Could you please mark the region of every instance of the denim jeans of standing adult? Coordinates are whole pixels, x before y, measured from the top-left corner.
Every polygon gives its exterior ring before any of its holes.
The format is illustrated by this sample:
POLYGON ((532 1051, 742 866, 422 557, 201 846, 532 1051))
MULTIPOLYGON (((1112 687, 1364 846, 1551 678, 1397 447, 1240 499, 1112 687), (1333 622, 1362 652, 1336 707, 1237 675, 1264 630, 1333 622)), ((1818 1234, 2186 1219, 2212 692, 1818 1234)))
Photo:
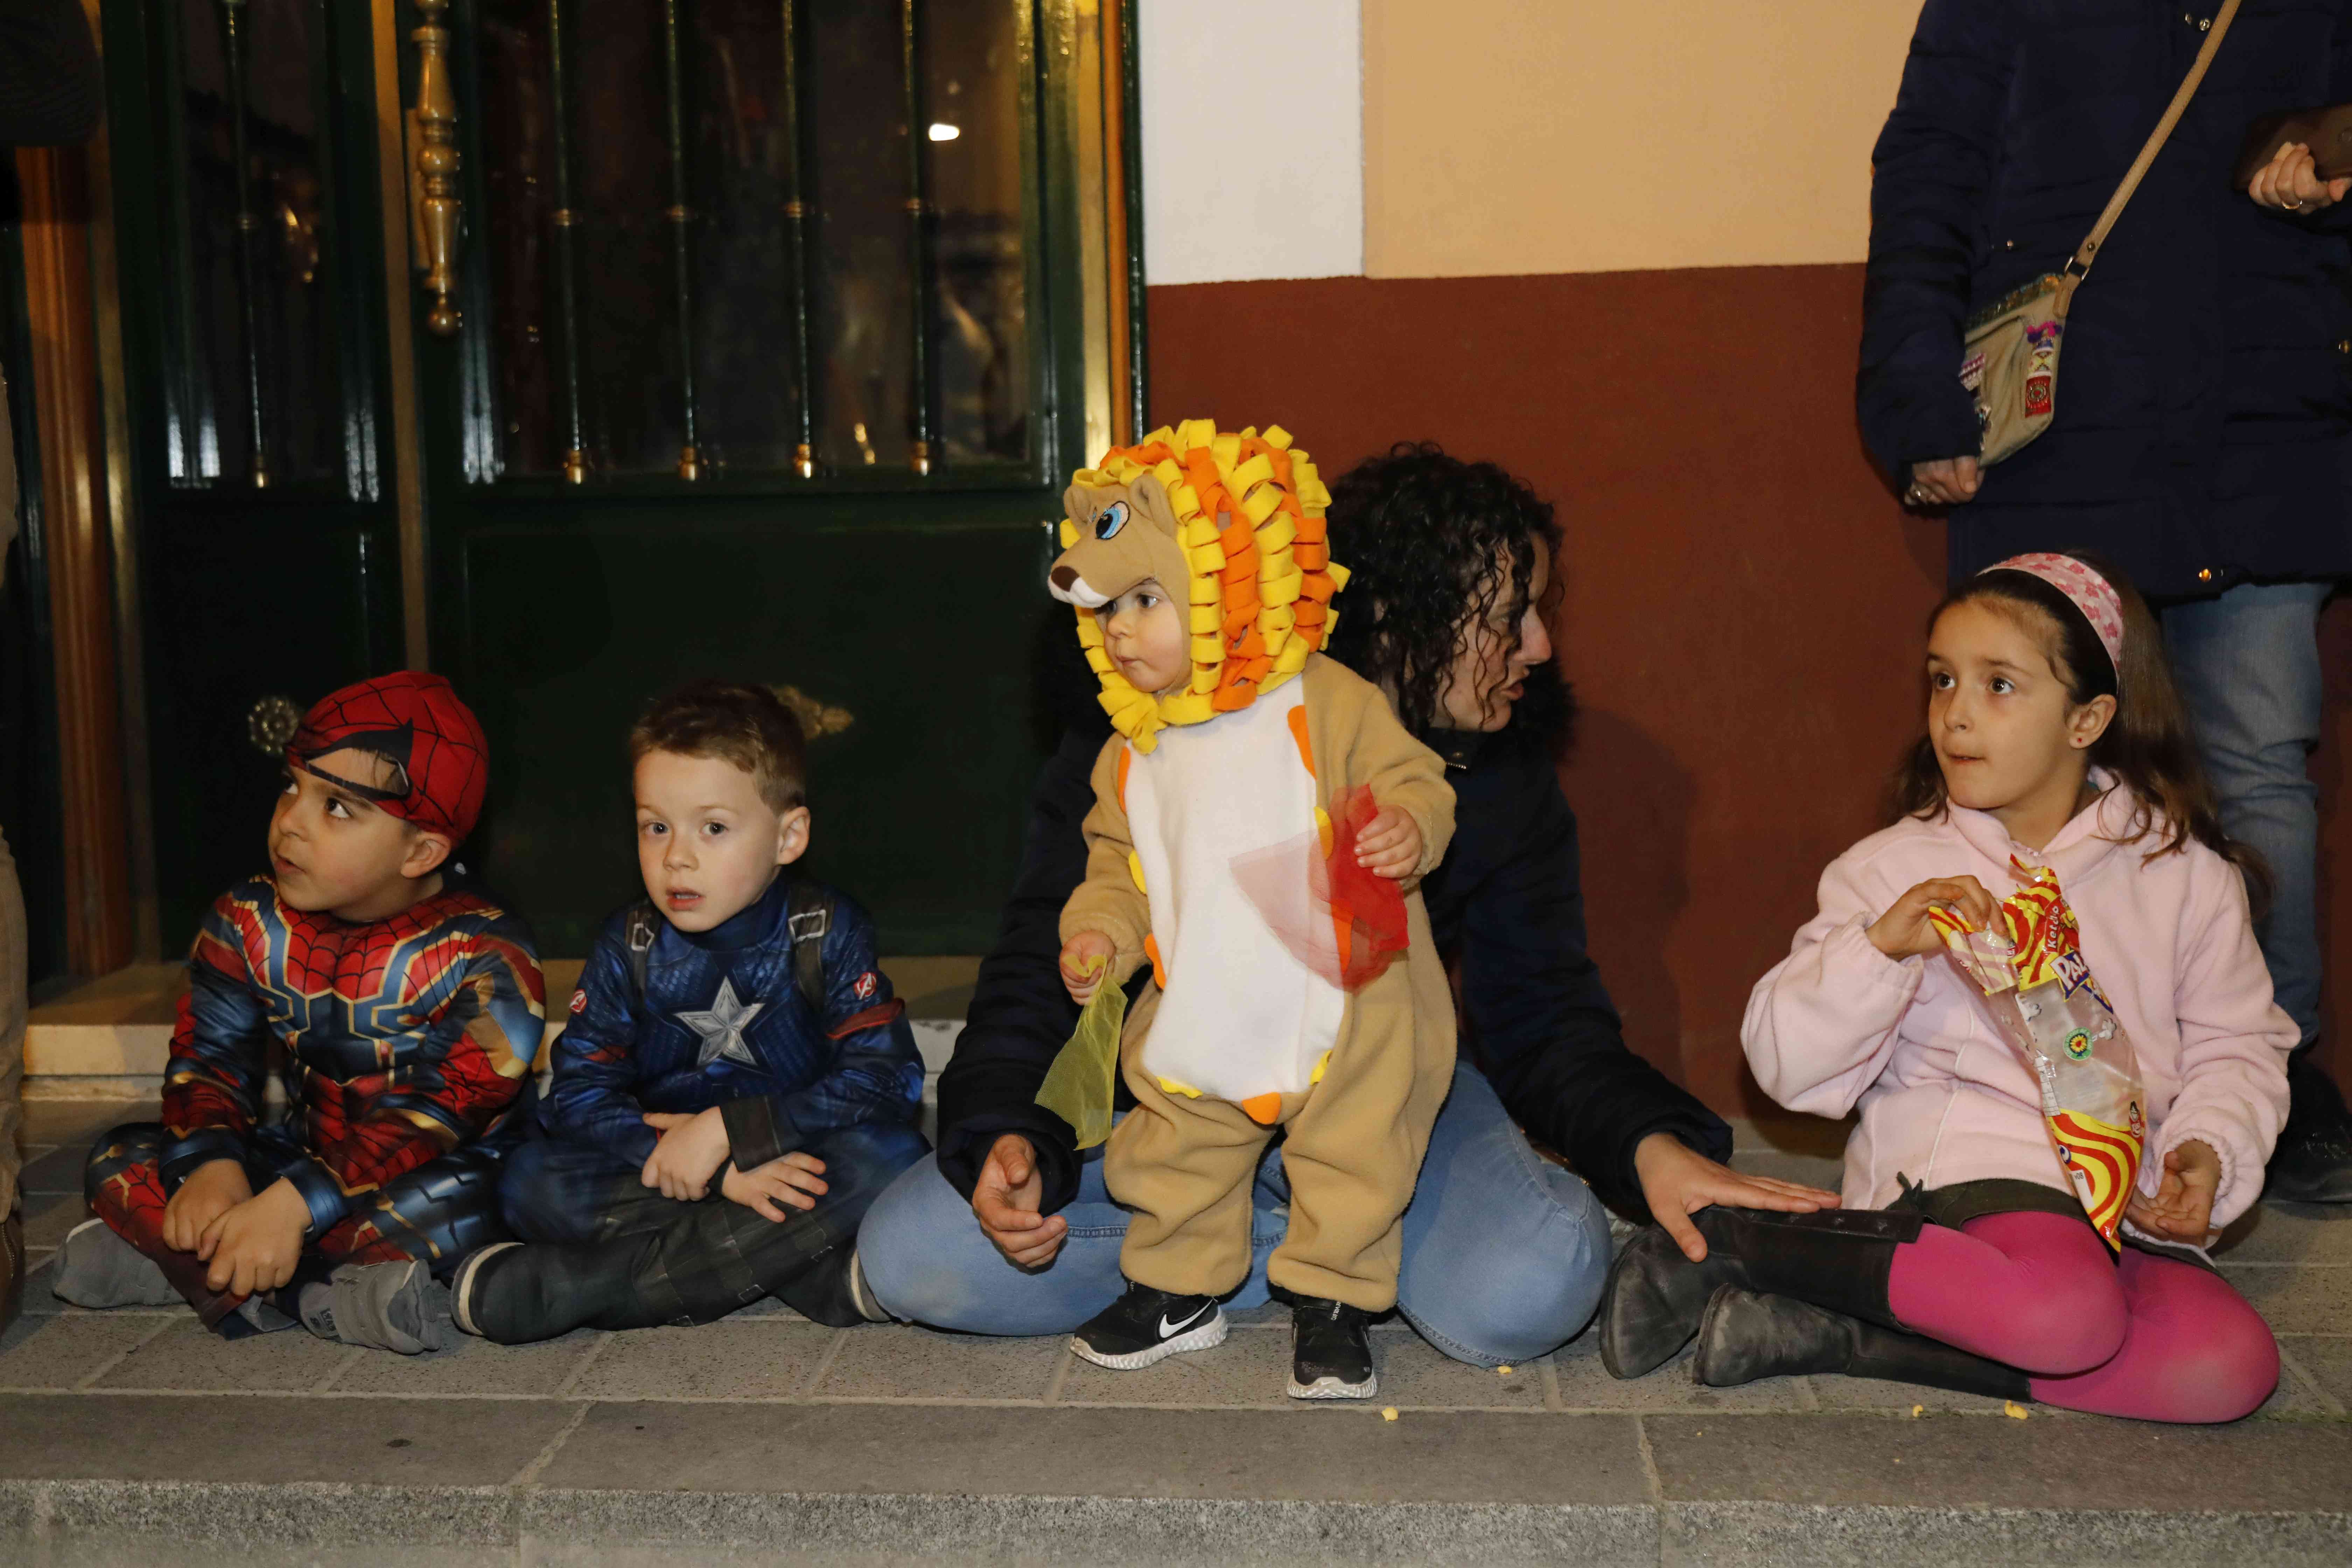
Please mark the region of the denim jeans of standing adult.
MULTIPOLYGON (((1455 1359, 1483 1367, 1533 1359, 1580 1331, 1596 1305, 1612 1255, 1607 1215, 1582 1180, 1536 1155, 1480 1073, 1458 1064, 1448 1098, 1438 1117, 1404 1225, 1398 1306, 1402 1316, 1433 1346, 1455 1359)), ((1042 1270, 1025 1270, 1010 1263, 982 1233, 970 1205, 927 1158, 904 1173, 874 1205, 860 1234, 859 1251, 865 1277, 879 1302, 898 1316, 941 1328, 995 1335, 1047 1335, 1071 1331, 1121 1294, 1118 1256, 1129 1216, 1106 1193, 1099 1148, 1086 1160, 1076 1197, 1061 1212, 1069 1227, 1058 1255, 1042 1270)), ((1277 1140, 1259 1167, 1253 1193, 1252 1271, 1229 1306, 1246 1309, 1267 1301, 1266 1258, 1286 1233, 1287 1192, 1277 1140)))
POLYGON ((2321 736, 2323 692, 2316 625, 2332 584, 2242 584, 2214 598, 2170 605, 2162 614, 2165 640, 2182 699, 2196 731, 2226 833, 2259 851, 2269 868, 2272 897, 2256 930, 2280 1005, 2296 1024, 2305 1050, 2318 1036, 2322 961, 2316 910, 2317 789, 2306 764, 2321 736))

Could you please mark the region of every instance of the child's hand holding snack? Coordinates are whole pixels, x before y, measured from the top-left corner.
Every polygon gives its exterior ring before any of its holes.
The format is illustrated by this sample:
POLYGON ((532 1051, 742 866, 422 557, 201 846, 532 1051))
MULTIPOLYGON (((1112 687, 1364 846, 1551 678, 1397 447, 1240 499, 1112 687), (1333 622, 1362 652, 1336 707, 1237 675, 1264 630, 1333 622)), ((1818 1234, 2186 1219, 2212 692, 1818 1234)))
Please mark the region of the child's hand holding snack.
POLYGON ((825 1167, 821 1158, 795 1150, 748 1172, 729 1165, 721 1180, 721 1191, 726 1199, 753 1210, 771 1221, 781 1223, 788 1218, 784 1206, 805 1211, 814 1208, 816 1199, 830 1189, 821 1176, 825 1167))
POLYGON ((1996 921, 1997 900, 1976 877, 1964 875, 1959 877, 1929 879, 1910 888, 1864 932, 1868 940, 1891 960, 1930 955, 1943 950, 1944 940, 1929 919, 1929 910, 1937 906, 1949 906, 1979 931, 1992 929, 1996 921))
POLYGON ((2153 1199, 2136 1190, 2126 1206, 2126 1218, 2149 1235, 2200 1247, 2207 1241, 2211 1211, 2223 1172, 2217 1153, 2206 1143, 2192 1139, 2166 1153, 2158 1191, 2153 1199))
POLYGON ((1391 806, 1382 808, 1366 826, 1357 841, 1357 864, 1378 875, 1394 879, 1408 876, 1419 863, 1424 843, 1419 824, 1402 808, 1391 806))
POLYGON ((1106 933, 1086 930, 1073 936, 1063 947, 1060 956, 1060 973, 1073 1000, 1082 1006, 1090 1001, 1102 983, 1115 952, 1114 942, 1106 933))
POLYGON ((646 1113, 642 1120, 663 1134, 641 1170, 642 1184, 660 1190, 664 1196, 680 1201, 698 1201, 707 1194, 709 1184, 730 1155, 730 1143, 719 1109, 713 1107, 698 1113, 646 1113))

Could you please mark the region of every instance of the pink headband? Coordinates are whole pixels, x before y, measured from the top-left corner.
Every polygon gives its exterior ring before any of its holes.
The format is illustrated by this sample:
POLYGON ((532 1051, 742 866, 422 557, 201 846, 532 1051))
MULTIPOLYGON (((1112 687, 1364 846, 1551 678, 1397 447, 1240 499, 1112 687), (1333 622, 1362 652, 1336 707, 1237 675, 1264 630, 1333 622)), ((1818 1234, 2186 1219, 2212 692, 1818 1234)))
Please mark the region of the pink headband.
POLYGON ((2121 599, 2111 583, 2080 560, 2060 553, 2041 552, 2015 555, 1985 568, 1983 572, 2015 571, 2032 575, 2057 589, 2081 612, 2096 633, 2120 680, 2123 640, 2123 617, 2121 599))

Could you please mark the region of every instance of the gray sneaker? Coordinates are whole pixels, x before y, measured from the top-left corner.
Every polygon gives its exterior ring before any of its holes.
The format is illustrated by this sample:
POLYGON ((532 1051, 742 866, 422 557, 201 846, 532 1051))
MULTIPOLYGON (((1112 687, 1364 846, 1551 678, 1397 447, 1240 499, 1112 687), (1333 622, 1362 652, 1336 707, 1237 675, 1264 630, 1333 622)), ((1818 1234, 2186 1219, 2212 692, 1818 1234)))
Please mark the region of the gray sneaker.
POLYGON ((58 1249, 52 1268, 51 1289, 55 1296, 73 1305, 92 1309, 182 1304, 183 1298, 166 1279, 160 1267, 111 1230, 102 1219, 92 1218, 73 1228, 58 1249))
POLYGON ((424 1262, 405 1260, 374 1265, 344 1265, 333 1269, 327 1281, 305 1286, 299 1296, 304 1326, 320 1338, 411 1355, 446 1348, 457 1342, 448 1289, 434 1279, 424 1262))

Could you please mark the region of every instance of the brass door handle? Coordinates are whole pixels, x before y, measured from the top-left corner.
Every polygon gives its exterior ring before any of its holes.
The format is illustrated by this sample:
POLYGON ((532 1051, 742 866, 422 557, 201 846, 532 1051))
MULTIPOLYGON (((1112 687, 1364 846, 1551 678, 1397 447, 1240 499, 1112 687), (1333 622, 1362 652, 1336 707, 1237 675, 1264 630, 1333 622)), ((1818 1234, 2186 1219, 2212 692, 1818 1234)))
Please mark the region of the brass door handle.
POLYGON ((289 698, 278 694, 267 694, 254 702, 247 712, 247 737, 257 751, 273 757, 280 754, 297 731, 303 715, 289 698))
POLYGON ((411 222, 414 264, 423 275, 422 287, 435 297, 425 325, 436 336, 456 335, 462 317, 454 301, 457 289, 456 262, 463 209, 456 178, 461 163, 457 142, 457 110, 447 65, 451 34, 444 20, 450 0, 415 0, 421 24, 412 33, 419 58, 415 105, 405 115, 411 166, 411 222))

